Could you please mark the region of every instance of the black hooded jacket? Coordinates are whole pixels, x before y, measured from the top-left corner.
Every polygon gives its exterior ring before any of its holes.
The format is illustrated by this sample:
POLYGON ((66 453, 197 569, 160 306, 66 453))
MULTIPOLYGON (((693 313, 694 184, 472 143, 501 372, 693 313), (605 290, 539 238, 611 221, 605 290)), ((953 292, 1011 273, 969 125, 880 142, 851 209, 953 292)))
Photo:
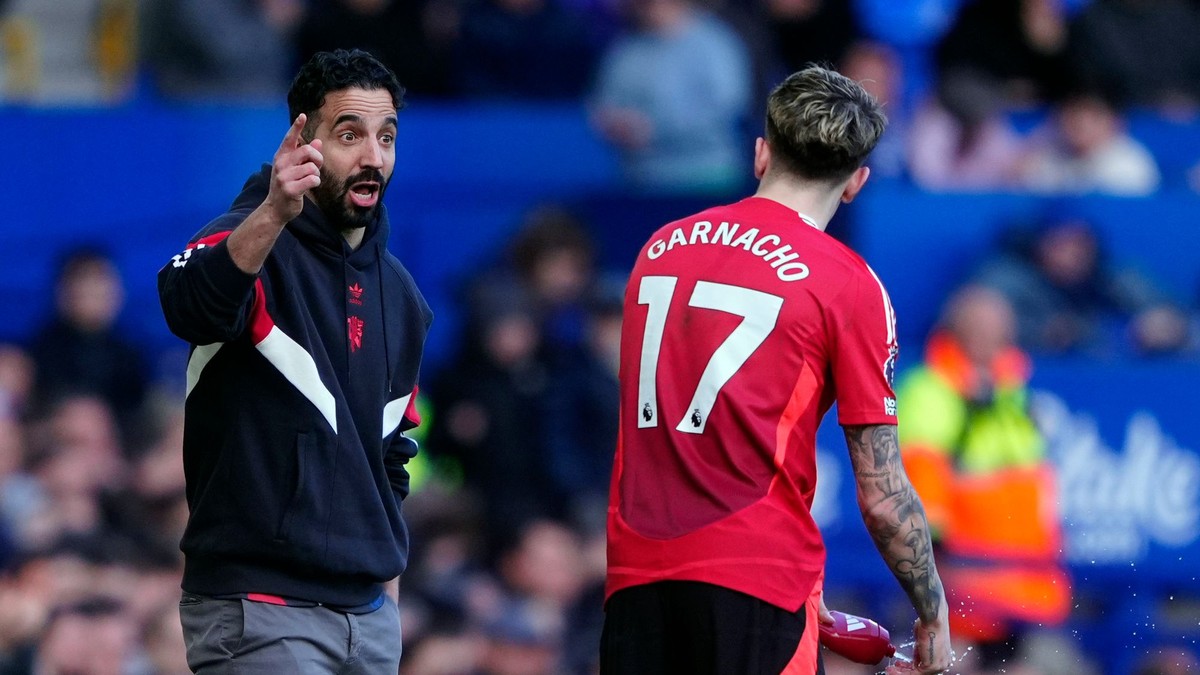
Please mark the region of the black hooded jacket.
POLYGON ((402 433, 420 423, 414 405, 423 344, 433 315, 409 274, 386 248, 389 231, 386 210, 366 231, 361 246, 353 251, 316 205, 306 199, 302 213, 283 230, 258 276, 246 274, 233 263, 224 239, 267 197, 271 167, 267 166, 249 179, 230 210, 204 228, 159 272, 158 287, 166 321, 173 333, 190 343, 183 449, 190 516, 180 547, 185 554, 184 590, 207 595, 262 593, 350 608, 378 599, 382 583, 402 573, 408 558, 408 533, 401 514, 401 501, 408 493, 407 461, 416 454, 416 444, 402 433))

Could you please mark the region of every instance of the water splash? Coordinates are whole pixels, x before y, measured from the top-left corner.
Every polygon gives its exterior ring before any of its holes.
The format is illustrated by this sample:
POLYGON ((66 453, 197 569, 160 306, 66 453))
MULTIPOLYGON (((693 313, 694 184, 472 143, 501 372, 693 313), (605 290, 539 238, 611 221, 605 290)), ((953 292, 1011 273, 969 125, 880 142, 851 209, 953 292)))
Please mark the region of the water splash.
MULTIPOLYGON (((900 644, 896 647, 895 654, 886 661, 884 671, 877 671, 876 675, 901 675, 911 672, 916 672, 914 664, 914 657, 916 644, 914 640, 900 644)), ((951 668, 944 671, 949 675, 954 675, 953 665, 960 661, 955 651, 951 650, 950 655, 951 668)), ((968 646, 965 651, 970 652, 974 646, 968 646)))

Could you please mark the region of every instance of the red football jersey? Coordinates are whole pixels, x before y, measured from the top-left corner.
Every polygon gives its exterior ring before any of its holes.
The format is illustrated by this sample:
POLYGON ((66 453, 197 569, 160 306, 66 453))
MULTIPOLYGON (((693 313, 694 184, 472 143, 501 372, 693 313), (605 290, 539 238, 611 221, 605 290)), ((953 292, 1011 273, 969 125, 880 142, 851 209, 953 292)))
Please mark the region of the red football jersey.
POLYGON ((824 566, 825 548, 810 511, 816 483, 815 435, 821 419, 836 398, 842 425, 896 424, 895 400, 891 382, 897 351, 894 314, 885 289, 868 265, 855 253, 782 204, 754 197, 668 224, 652 236, 635 263, 625 297, 620 370, 620 427, 608 520, 608 595, 624 587, 670 579, 708 582, 743 592, 793 612, 800 608, 824 566))

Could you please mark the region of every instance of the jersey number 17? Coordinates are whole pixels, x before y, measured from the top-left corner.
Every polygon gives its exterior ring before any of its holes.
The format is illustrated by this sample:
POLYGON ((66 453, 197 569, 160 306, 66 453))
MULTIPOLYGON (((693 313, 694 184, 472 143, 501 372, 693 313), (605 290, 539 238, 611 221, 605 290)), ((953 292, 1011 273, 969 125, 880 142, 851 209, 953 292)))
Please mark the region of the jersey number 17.
MULTIPOLYGON (((702 373, 684 416, 674 428, 683 433, 701 434, 721 389, 763 343, 774 328, 783 304, 783 298, 749 288, 700 280, 696 282, 688 303, 690 307, 721 311, 740 316, 744 319, 715 350, 702 373)), ((647 318, 642 343, 638 388, 638 428, 658 427, 657 372, 669 310, 679 278, 674 276, 646 276, 641 279, 638 294, 638 304, 648 306, 647 318)))

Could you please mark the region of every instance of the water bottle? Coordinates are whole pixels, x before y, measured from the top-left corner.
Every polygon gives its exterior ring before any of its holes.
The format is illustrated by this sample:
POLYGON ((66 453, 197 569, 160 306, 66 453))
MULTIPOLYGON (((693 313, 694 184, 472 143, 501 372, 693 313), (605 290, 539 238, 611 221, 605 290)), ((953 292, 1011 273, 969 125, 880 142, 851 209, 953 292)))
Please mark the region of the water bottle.
POLYGON ((820 644, 835 653, 851 661, 862 664, 873 665, 896 654, 896 648, 890 641, 889 632, 873 620, 841 612, 831 611, 834 621, 832 625, 820 624, 820 644))

